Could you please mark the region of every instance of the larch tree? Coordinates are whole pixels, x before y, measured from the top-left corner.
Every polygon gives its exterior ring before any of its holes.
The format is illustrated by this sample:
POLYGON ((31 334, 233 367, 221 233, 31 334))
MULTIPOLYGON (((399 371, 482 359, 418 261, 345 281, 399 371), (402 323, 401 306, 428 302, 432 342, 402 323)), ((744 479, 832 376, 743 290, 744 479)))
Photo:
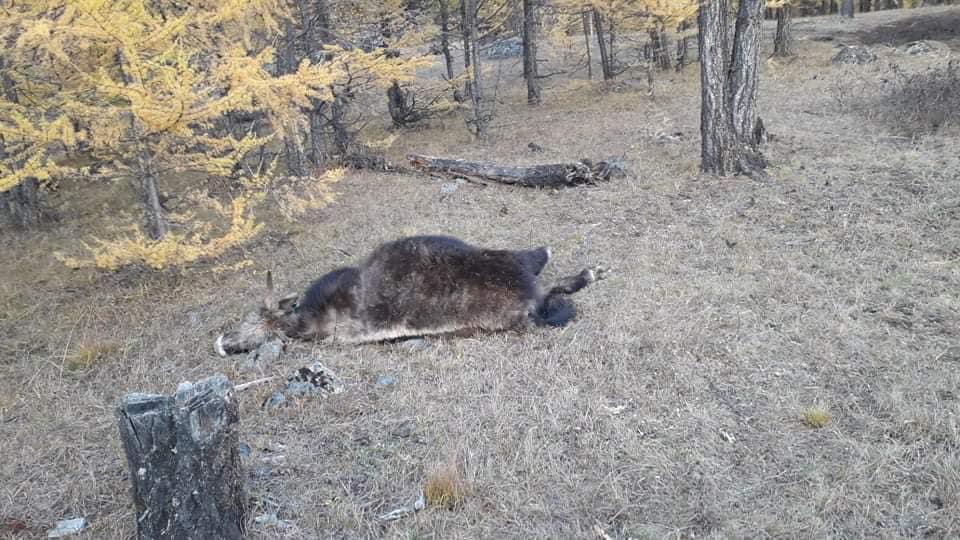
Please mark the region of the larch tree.
MULTIPOLYGON (((653 51, 658 57, 658 63, 664 68, 671 67, 670 57, 665 38, 667 31, 678 30, 686 22, 690 22, 697 12, 698 5, 696 0, 555 0, 555 7, 571 16, 589 18, 596 41, 603 78, 607 81, 615 79, 618 72, 615 45, 616 32, 632 33, 637 32, 647 33, 651 38, 653 51)), ((584 23, 584 35, 588 33, 588 26, 584 23)))
MULTIPOLYGON (((146 225, 117 240, 94 240, 92 265, 113 268, 133 261, 157 268, 216 255, 252 237, 260 230, 248 210, 262 195, 260 186, 251 185, 226 205, 197 193, 183 193, 183 199, 192 201, 191 207, 174 216, 165 206, 161 182, 172 174, 192 171, 229 177, 248 154, 273 138, 249 132, 239 137, 218 130, 216 123, 235 111, 262 112, 272 118, 272 125, 283 125, 295 117, 293 106, 329 96, 329 86, 338 74, 330 69, 305 63, 289 74, 276 78, 267 70, 274 54, 261 37, 277 32, 284 8, 272 0, 216 2, 170 2, 74 0, 58 2, 19 2, 3 12, 6 30, 17 35, 13 48, 4 53, 21 100, 3 100, 0 130, 15 167, 4 167, 0 186, 17 185, 23 178, 47 179, 65 171, 58 163, 64 149, 81 151, 87 160, 101 163, 106 174, 136 180, 143 204, 146 225), (207 212, 208 220, 197 219, 200 212, 207 212)), ((89 261, 66 257, 67 264, 80 267, 89 261)))
POLYGON ((759 78, 760 35, 764 4, 763 0, 741 0, 737 13, 734 32, 731 37, 728 21, 729 0, 701 0, 698 22, 701 66, 701 167, 703 171, 719 175, 740 174, 763 177, 766 162, 758 148, 764 136, 762 123, 757 112, 757 101, 759 78))

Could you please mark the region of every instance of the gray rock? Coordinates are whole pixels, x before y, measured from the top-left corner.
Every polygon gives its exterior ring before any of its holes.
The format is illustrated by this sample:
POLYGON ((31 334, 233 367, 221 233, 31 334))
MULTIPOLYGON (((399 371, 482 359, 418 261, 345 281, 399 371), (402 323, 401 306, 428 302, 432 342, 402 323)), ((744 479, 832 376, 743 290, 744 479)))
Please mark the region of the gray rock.
POLYGON ((446 194, 450 194, 455 192, 459 187, 459 183, 450 182, 452 183, 445 183, 441 185, 440 189, 441 193, 446 194))
POLYGON ((397 380, 393 376, 387 375, 382 375, 377 378, 376 385, 379 386, 391 386, 395 384, 397 380))
POLYGON ((242 369, 249 370, 261 369, 265 366, 278 360, 284 350, 284 344, 282 340, 274 339, 265 342, 256 349, 250 352, 246 359, 241 366, 242 369))
POLYGON ((241 442, 238 447, 239 454, 241 458, 249 458, 252 453, 252 449, 247 443, 241 442))
POLYGON ((409 352, 416 352, 420 351, 425 350, 429 348, 430 344, 426 339, 422 338, 410 338, 412 339, 407 339, 399 343, 399 346, 409 352))
MULTIPOLYGON (((288 378, 288 388, 290 388, 292 383, 307 383, 313 387, 317 391, 322 391, 335 394, 343 392, 343 385, 338 376, 328 369, 320 362, 314 362, 311 366, 299 368, 295 373, 288 378)), ((300 388, 295 385, 294 388, 300 388)))
POLYGON ((522 42, 519 38, 509 38, 496 41, 487 47, 484 51, 486 57, 492 59, 504 59, 521 57, 523 49, 522 42))
POLYGON ((867 48, 862 46, 842 46, 839 52, 830 60, 835 64, 865 64, 875 62, 878 58, 874 53, 867 48))
POLYGON ((272 394, 268 399, 264 401, 262 407, 266 409, 275 409, 280 407, 285 404, 286 398, 283 393, 278 391, 272 394))
POLYGON ((47 538, 61 538, 77 534, 87 527, 88 525, 87 519, 82 517, 59 521, 54 528, 49 530, 47 533, 47 538))
POLYGON ((307 395, 319 392, 320 388, 310 382, 298 381, 288 382, 284 390, 284 394, 289 397, 293 397, 307 395))

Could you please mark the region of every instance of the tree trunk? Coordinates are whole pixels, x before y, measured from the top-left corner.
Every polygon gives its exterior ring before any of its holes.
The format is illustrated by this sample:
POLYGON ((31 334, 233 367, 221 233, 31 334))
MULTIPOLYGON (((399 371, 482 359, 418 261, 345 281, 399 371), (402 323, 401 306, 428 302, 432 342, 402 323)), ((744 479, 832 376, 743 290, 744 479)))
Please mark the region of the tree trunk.
POLYGON ((607 44, 604 40, 603 33, 603 16, 594 8, 593 13, 594 30, 597 36, 598 46, 600 54, 601 66, 604 80, 607 81, 613 80, 614 76, 608 49, 607 44))
POLYGON ((583 11, 582 14, 583 31, 585 40, 588 79, 592 80, 592 62, 590 40, 590 11, 583 11))
MULTIPOLYGON (((297 2, 301 17, 303 57, 307 58, 314 62, 322 62, 323 46, 331 40, 330 21, 327 4, 327 0, 314 0, 307 2, 297 2)), ((315 168, 321 168, 327 160, 329 153, 327 149, 327 128, 325 119, 322 113, 327 104, 319 100, 311 99, 311 107, 307 112, 309 123, 309 150, 306 157, 310 164, 315 168)), ((292 53, 297 61, 287 67, 292 72, 299 68, 299 59, 294 51, 292 53)), ((289 47, 294 48, 298 45, 294 40, 289 47)))
POLYGON ((117 409, 118 425, 128 464, 137 522, 138 539, 239 539, 243 536, 245 498, 239 452, 239 410, 232 386, 224 376, 217 375, 192 384, 183 382, 173 396, 128 393, 117 409))
MULTIPOLYGON (((474 17, 468 17, 468 12, 473 4, 473 2, 468 0, 461 0, 460 4, 461 18, 461 32, 464 51, 463 50, 465 72, 470 73, 472 65, 472 41, 470 28, 469 30, 469 21, 474 17)), ((472 81, 468 75, 464 88, 464 95, 469 98, 472 94, 472 81)))
POLYGON ((872 5, 872 1, 870 0, 860 0, 860 9, 861 13, 865 13, 871 11, 872 5))
POLYGON ((842 17, 849 18, 854 18, 854 4, 853 0, 842 0, 840 8, 840 13, 842 17))
POLYGON ((538 106, 541 102, 541 88, 538 74, 537 57, 537 45, 538 7, 537 0, 522 0, 523 6, 523 70, 526 83, 528 104, 538 106))
MULTIPOLYGON (((305 158, 302 147, 302 135, 295 125, 286 125, 283 130, 283 145, 284 161, 288 174, 299 177, 306 176, 305 158)), ((299 64, 297 52, 296 33, 292 21, 286 20, 284 26, 284 31, 275 53, 275 59, 277 74, 282 75, 294 72, 299 64)), ((312 110, 309 119, 311 123, 311 135, 313 135, 313 123, 320 121, 313 117, 312 110)), ((311 139, 311 148, 316 145, 318 141, 311 139)))
POLYGON ((138 160, 138 170, 146 213, 146 219, 148 232, 152 239, 157 240, 162 239, 169 231, 169 226, 160 199, 157 175, 153 161, 153 157, 146 145, 146 141, 140 141, 140 149, 137 156, 138 160))
POLYGON ((792 8, 788 5, 784 5, 777 10, 777 22, 776 31, 774 39, 774 56, 783 57, 793 56, 792 20, 791 13, 792 8))
POLYGON ((671 66, 671 60, 668 48, 668 43, 666 33, 661 30, 653 29, 648 32, 651 43, 652 55, 652 59, 657 68, 661 70, 668 70, 671 66))
MULTIPOLYGON (((40 221, 41 216, 39 196, 39 182, 34 178, 27 178, 12 188, 0 194, 0 222, 19 228, 24 228, 34 225, 40 221)), ((14 82, 6 73, 4 59, 0 56, 0 91, 8 102, 18 103, 18 96, 14 82)), ((6 159, 8 156, 3 138, 0 135, 0 159, 6 159)))
POLYGON ((41 220, 41 214, 39 196, 39 182, 34 178, 26 178, 17 185, 7 191, 0 193, 0 222, 16 228, 26 228, 36 224, 41 220))
POLYGON ((469 65, 472 70, 471 87, 469 95, 473 106, 473 124, 474 132, 479 139, 486 136, 486 118, 484 107, 482 77, 482 68, 479 55, 479 48, 477 40, 476 0, 462 0, 463 22, 465 50, 469 45, 469 65))
POLYGON ((762 130, 758 136, 759 117, 756 108, 759 86, 760 43, 762 30, 764 0, 741 0, 736 21, 733 48, 733 53, 728 82, 728 98, 732 101, 730 106, 735 134, 741 140, 755 147, 761 143, 762 130))
POLYGON ((438 4, 440 17, 440 42, 441 50, 444 60, 446 71, 447 79, 452 80, 455 76, 453 64, 453 57, 451 52, 449 39, 450 33, 450 18, 448 0, 438 0, 438 4))
POLYGON ((698 19, 701 72, 701 168, 706 172, 721 175, 740 173, 761 177, 765 163, 757 148, 755 129, 759 124, 756 108, 758 77, 760 24, 762 15, 762 0, 742 0, 738 11, 734 41, 731 48, 728 30, 728 0, 701 0, 698 19), (732 49, 732 57, 727 56, 732 49))
MULTIPOLYGON (((682 71, 687 62, 688 50, 688 37, 684 35, 684 36, 678 38, 677 47, 677 59, 676 68, 677 72, 682 71)), ((689 22, 684 20, 678 27, 678 33, 684 34, 689 27, 689 22)))
POLYGON ((457 177, 467 177, 507 184, 539 188, 569 186, 584 184, 592 184, 599 180, 608 180, 613 176, 621 175, 623 171, 621 166, 613 163, 605 162, 594 163, 586 160, 580 162, 539 165, 526 167, 503 166, 490 163, 441 158, 419 155, 409 155, 408 159, 415 169, 435 174, 444 174, 457 177))

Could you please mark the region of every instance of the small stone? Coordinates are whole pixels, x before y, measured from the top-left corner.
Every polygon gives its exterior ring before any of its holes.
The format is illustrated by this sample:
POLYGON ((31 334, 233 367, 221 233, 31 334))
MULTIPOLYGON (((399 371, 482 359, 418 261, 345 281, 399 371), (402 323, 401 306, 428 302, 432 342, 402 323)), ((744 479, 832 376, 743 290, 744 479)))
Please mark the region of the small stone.
POLYGON ((284 393, 289 397, 301 396, 316 393, 319 388, 310 382, 298 381, 292 381, 287 383, 284 393))
POLYGON ((252 449, 247 443, 241 442, 238 447, 238 451, 241 458, 249 458, 252 453, 252 449))
POLYGON ((518 38, 509 38, 499 40, 487 47, 485 51, 485 56, 491 59, 501 59, 514 58, 522 56, 522 41, 518 38))
POLYGON ((266 526, 274 526, 279 525, 280 521, 276 513, 267 513, 254 518, 255 523, 266 526))
POLYGON ((86 519, 82 517, 59 521, 54 528, 49 530, 47 534, 47 538, 60 538, 65 537, 79 533, 89 525, 86 519))
POLYGON ((275 409, 281 407, 286 402, 286 398, 282 392, 274 392, 268 399, 263 402, 262 408, 269 409, 275 409))
POLYGON ((254 518, 254 522, 258 525, 266 527, 282 528, 291 527, 291 522, 279 518, 276 512, 271 512, 269 513, 263 514, 254 518))
POLYGON ((412 339, 407 339, 399 343, 398 345, 409 352, 416 352, 420 351, 425 350, 429 347, 429 343, 426 339, 422 338, 410 338, 412 339))
POLYGON ((451 194, 455 192, 459 188, 459 184, 451 182, 449 183, 445 183, 441 185, 440 189, 441 193, 446 194, 451 194))
POLYGON ((272 363, 278 360, 284 349, 284 342, 278 339, 273 339, 265 342, 253 351, 251 351, 240 368, 247 370, 253 370, 261 368, 266 364, 272 363))
POLYGON ((395 384, 397 380, 393 376, 387 375, 382 375, 377 378, 376 385, 381 386, 391 386, 395 384))
POLYGON ((960 362, 960 346, 951 346, 943 352, 937 356, 937 360, 944 362, 960 362))
POLYGON ((310 386, 312 392, 319 391, 335 394, 341 393, 345 389, 341 380, 333 372, 327 368, 320 362, 314 362, 311 366, 300 368, 288 378, 287 392, 288 396, 293 392, 297 395, 307 393, 306 388, 296 383, 304 383, 310 386))

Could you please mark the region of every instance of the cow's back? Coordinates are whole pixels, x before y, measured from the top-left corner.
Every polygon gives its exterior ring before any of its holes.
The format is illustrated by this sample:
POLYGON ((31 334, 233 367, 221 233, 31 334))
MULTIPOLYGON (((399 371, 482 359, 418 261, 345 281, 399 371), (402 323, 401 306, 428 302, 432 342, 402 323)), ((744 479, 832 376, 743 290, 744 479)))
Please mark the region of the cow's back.
POLYGON ((389 334, 392 328, 399 334, 451 332, 468 328, 492 330, 507 328, 523 323, 538 294, 535 277, 527 266, 520 261, 514 252, 503 250, 482 250, 453 238, 438 236, 423 236, 402 239, 384 244, 375 250, 361 267, 359 301, 364 326, 371 332, 389 334))

